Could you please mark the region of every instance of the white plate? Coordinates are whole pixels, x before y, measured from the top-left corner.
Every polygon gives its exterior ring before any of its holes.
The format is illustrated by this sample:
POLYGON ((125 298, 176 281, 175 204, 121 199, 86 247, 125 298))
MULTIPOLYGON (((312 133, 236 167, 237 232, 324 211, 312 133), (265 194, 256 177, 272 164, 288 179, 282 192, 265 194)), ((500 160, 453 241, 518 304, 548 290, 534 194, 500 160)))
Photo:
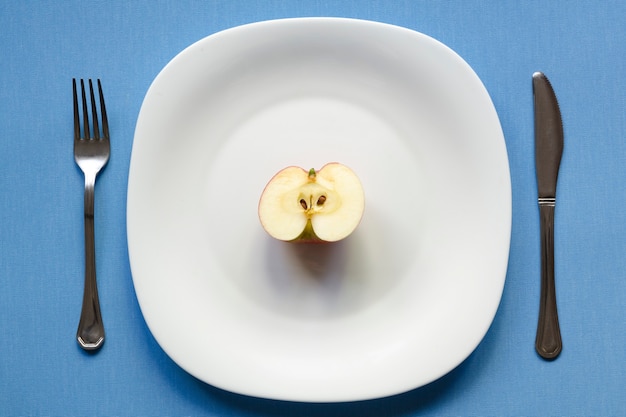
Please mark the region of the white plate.
POLYGON ((144 318, 160 346, 180 367, 209 384, 246 395, 287 400, 325 402, 360 400, 391 395, 422 386, 446 374, 471 354, 488 330, 501 300, 507 265, 511 223, 511 189, 507 155, 501 127, 488 93, 468 64, 446 46, 423 34, 386 24, 335 18, 309 18, 262 22, 220 32, 191 45, 171 61, 152 83, 138 117, 130 170, 127 219, 129 252, 135 289, 144 318), (317 169, 331 160, 347 164, 360 176, 366 195, 366 210, 359 228, 346 240, 334 245, 304 246, 275 241, 264 233, 257 218, 258 198, 270 177, 288 164, 317 169))

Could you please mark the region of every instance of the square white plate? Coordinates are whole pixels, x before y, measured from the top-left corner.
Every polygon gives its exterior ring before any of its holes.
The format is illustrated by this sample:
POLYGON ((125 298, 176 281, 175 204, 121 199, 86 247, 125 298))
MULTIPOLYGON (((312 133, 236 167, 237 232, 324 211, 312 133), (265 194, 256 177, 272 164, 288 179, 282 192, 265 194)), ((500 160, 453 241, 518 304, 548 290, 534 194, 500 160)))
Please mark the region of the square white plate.
POLYGON ((201 380, 224 389, 253 396, 296 401, 352 401, 387 396, 422 386, 446 374, 469 356, 483 338, 497 312, 506 275, 511 227, 511 188, 507 154, 499 120, 486 89, 468 64, 449 48, 423 34, 387 24, 336 18, 308 18, 261 22, 216 33, 186 48, 161 71, 148 91, 138 117, 130 167, 127 220, 130 260, 136 293, 147 324, 161 347, 177 364, 201 380), (345 241, 329 245, 297 245, 275 241, 264 233, 257 216, 258 200, 265 185, 274 174, 289 164, 316 169, 333 160, 350 166, 360 178, 366 195, 366 212, 357 230, 345 241))

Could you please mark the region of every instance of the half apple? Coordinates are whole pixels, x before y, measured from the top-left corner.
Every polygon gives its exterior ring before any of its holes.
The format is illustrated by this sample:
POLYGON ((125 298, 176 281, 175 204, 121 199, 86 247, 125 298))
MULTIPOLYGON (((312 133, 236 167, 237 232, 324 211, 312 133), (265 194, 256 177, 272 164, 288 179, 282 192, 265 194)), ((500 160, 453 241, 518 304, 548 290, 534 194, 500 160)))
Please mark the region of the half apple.
POLYGON ((266 186, 260 198, 258 212, 261 223, 266 232, 274 238, 285 241, 304 242, 334 242, 345 238, 353 232, 360 222, 364 211, 364 193, 360 180, 351 169, 339 163, 328 163, 318 171, 314 169, 307 170, 293 166, 285 168, 277 173, 266 186))

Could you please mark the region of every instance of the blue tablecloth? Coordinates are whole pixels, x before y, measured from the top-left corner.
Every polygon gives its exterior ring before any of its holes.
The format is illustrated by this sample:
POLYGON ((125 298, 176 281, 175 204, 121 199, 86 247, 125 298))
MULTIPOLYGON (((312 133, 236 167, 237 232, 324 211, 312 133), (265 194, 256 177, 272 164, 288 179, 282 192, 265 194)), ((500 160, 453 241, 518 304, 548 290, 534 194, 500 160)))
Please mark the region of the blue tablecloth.
POLYGON ((614 416, 626 414, 626 305, 626 2, 620 1, 338 1, 237 1, 48 1, 0 2, 0 414, 7 416, 39 415, 168 416, 182 415, 249 416, 382 416, 461 415, 614 416), (388 398, 343 404, 306 404, 251 398, 209 386, 184 372, 161 350, 146 326, 135 296, 128 259, 125 224, 127 179, 135 124, 144 95, 155 76, 178 52, 203 37, 234 26, 262 20, 303 16, 334 16, 367 19, 399 25, 430 35, 451 47, 473 67, 491 95, 503 127, 511 169, 513 208, 511 248, 504 294, 494 323, 476 351, 456 369, 433 384, 388 398), (103 79, 112 134, 112 160, 99 178, 96 200, 96 233, 100 294, 108 338, 102 350, 92 355, 81 351, 74 338, 81 303, 83 272, 83 177, 72 159, 71 77, 103 79), (563 113, 565 148, 560 172, 556 222, 557 290, 564 350, 555 362, 542 361, 534 351, 539 291, 539 229, 536 191, 531 74, 540 69, 551 79, 563 113))

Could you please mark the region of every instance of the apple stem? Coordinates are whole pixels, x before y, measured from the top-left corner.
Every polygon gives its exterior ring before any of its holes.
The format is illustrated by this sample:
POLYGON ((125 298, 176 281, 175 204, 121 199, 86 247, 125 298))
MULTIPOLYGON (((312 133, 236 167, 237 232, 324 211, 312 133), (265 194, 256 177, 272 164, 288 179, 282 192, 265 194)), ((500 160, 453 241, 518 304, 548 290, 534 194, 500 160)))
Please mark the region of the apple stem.
POLYGON ((314 180, 316 177, 316 172, 314 168, 311 168, 308 173, 308 176, 310 180, 314 180))

